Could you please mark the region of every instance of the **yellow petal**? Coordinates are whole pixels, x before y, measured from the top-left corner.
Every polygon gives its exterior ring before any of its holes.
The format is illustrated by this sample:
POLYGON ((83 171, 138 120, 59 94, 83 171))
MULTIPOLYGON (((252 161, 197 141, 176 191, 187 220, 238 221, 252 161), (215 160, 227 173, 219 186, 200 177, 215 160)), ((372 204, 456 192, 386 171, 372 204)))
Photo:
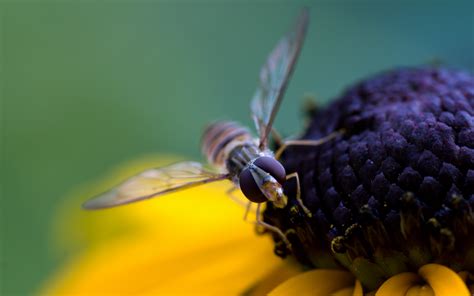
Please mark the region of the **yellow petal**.
POLYGON ((120 242, 94 250, 78 258, 60 272, 46 288, 42 291, 41 295, 126 295, 139 293, 160 295, 179 294, 218 294, 237 295, 279 263, 280 259, 273 256, 267 248, 272 245, 268 240, 262 239, 253 240, 248 237, 236 238, 206 247, 195 248, 190 241, 188 245, 190 252, 178 252, 173 256, 169 254, 162 256, 160 246, 154 238, 143 237, 135 239, 129 242, 125 241, 120 242))
POLYGON ((420 276, 414 273, 407 272, 401 273, 391 277, 382 284, 377 291, 375 295, 378 296, 404 296, 411 287, 421 280, 420 276))
POLYGON ((352 296, 363 296, 363 290, 361 282, 358 280, 356 280, 354 290, 352 296))
MULTIPOLYGON (((216 183, 172 194, 156 199, 118 208, 103 211, 81 212, 75 231, 80 231, 84 225, 91 228, 86 231, 94 231, 94 224, 100 229, 103 218, 111 224, 116 223, 122 226, 132 222, 135 227, 121 235, 89 243, 82 255, 76 256, 52 278, 40 292, 44 295, 96 295, 111 294, 115 295, 134 294, 240 294, 281 263, 281 259, 273 255, 273 243, 269 237, 256 235, 252 224, 244 222, 242 217, 245 210, 225 196, 225 191, 229 185, 216 183)), ((81 211, 78 203, 75 211, 81 211)))
POLYGON ((81 204, 86 200, 113 187, 125 179, 142 171, 154 167, 158 167, 176 162, 179 158, 171 157, 146 156, 123 164, 114 169, 99 180, 95 180, 74 189, 62 201, 58 206, 57 213, 52 222, 53 236, 54 247, 61 253, 65 251, 73 251, 120 236, 125 236, 139 232, 146 231, 155 227, 157 223, 149 223, 155 218, 156 214, 154 213, 155 207, 148 205, 157 203, 157 200, 153 200, 142 203, 95 212, 85 211, 81 209, 81 204))
POLYGON ((260 278, 245 291, 241 294, 249 296, 266 295, 278 285, 283 282, 296 275, 303 272, 303 269, 301 265, 293 259, 287 257, 284 261, 262 277, 260 278))
POLYGON ((356 284, 352 287, 347 287, 335 292, 330 295, 332 296, 363 296, 363 291, 362 286, 359 280, 356 280, 355 283, 356 284))
POLYGON ((430 286, 425 285, 421 286, 420 285, 416 285, 410 288, 409 288, 405 295, 408 296, 434 296, 435 294, 433 290, 430 286))
POLYGON ((244 209, 229 198, 225 192, 233 185, 228 181, 224 181, 166 195, 153 199, 124 206, 98 211, 84 211, 79 207, 87 198, 107 189, 121 181, 128 176, 135 174, 147 168, 160 166, 174 162, 171 160, 164 160, 160 158, 148 157, 123 166, 99 185, 83 186, 59 208, 58 217, 54 220, 56 240, 61 246, 61 251, 83 247, 90 247, 97 244, 105 243, 110 239, 133 236, 139 234, 151 232, 157 232, 157 236, 163 236, 165 232, 177 236, 183 231, 188 231, 202 240, 206 238, 216 238, 215 230, 220 232, 227 231, 229 227, 239 227, 239 231, 253 231, 253 226, 249 223, 243 223, 243 218, 244 209))
POLYGON ((268 294, 271 296, 278 296, 297 295, 301 296, 308 295, 328 295, 344 288, 354 285, 354 278, 352 274, 348 272, 340 270, 333 270, 315 269, 317 270, 308 271, 289 279, 277 287, 268 294))
POLYGON ((463 296, 471 296, 466 285, 458 274, 457 274, 452 270, 444 266, 437 264, 428 264, 421 267, 418 272, 428 283, 432 287, 434 291, 437 296, 448 296, 452 295, 463 296))
POLYGON ((347 287, 330 294, 332 296, 352 296, 354 291, 354 287, 347 287))

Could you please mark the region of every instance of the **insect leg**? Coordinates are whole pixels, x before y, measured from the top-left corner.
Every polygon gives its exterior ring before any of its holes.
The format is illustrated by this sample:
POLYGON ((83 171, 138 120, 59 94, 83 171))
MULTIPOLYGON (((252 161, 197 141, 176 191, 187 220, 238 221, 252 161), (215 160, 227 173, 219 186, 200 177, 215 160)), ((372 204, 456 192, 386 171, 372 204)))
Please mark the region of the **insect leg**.
POLYGON ((248 202, 246 206, 246 210, 244 214, 243 220, 246 221, 247 221, 248 217, 248 215, 251 209, 252 203, 253 202, 249 201, 248 202))
POLYGON ((332 133, 327 136, 324 137, 316 140, 288 140, 283 142, 283 146, 282 144, 275 153, 275 159, 279 159, 283 152, 290 146, 318 146, 323 144, 333 139, 337 136, 345 132, 344 131, 343 129, 340 130, 332 133))
POLYGON ((233 187, 226 191, 226 193, 230 198, 241 206, 245 207, 245 212, 243 218, 244 221, 247 221, 249 212, 253 212, 251 206, 252 206, 252 202, 248 201, 247 203, 238 197, 234 195, 232 193, 239 189, 237 187, 233 187))
POLYGON ((311 212, 304 204, 301 198, 301 190, 299 176, 297 172, 295 172, 286 176, 286 180, 288 180, 292 178, 295 178, 296 180, 296 199, 298 203, 308 217, 312 217, 312 213, 311 212))
POLYGON ((238 204, 243 207, 247 207, 246 203, 240 198, 234 195, 233 193, 237 190, 240 189, 234 186, 230 188, 225 193, 234 201, 238 204))
POLYGON ((291 244, 284 233, 277 227, 271 225, 263 221, 261 215, 260 211, 261 209, 261 203, 258 203, 256 211, 256 221, 257 225, 260 225, 266 229, 267 229, 275 233, 280 236, 282 240, 290 251, 292 250, 291 244))

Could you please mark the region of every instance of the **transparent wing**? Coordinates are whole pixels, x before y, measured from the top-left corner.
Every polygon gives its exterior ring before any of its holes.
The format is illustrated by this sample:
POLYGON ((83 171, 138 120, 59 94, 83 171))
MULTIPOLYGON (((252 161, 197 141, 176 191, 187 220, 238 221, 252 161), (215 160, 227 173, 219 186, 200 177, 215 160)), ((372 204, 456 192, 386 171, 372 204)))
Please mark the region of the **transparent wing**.
POLYGON ((274 119, 279 107, 289 79, 302 46, 307 29, 309 18, 308 10, 304 9, 300 15, 294 28, 280 40, 268 57, 266 62, 261 69, 259 80, 259 84, 251 103, 251 110, 253 119, 260 137, 260 148, 266 147, 267 137, 271 129, 274 119))
POLYGON ((204 169, 200 163, 194 162, 180 162, 166 167, 151 169, 145 171, 128 179, 112 189, 84 203, 82 208, 89 209, 98 209, 112 207, 151 198, 168 193, 228 178, 228 174, 216 174, 204 169))

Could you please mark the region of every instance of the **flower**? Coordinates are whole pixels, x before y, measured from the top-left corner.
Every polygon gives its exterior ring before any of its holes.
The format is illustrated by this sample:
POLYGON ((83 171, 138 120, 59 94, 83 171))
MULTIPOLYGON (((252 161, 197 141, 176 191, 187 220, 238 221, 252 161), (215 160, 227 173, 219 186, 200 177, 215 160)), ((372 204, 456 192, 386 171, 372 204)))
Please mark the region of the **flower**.
MULTIPOLYGON (((251 224, 243 221, 243 208, 229 199, 225 194, 226 182, 198 187, 160 198, 113 209, 94 212, 82 212, 78 206, 86 193, 107 187, 124 177, 150 166, 164 164, 160 159, 147 158, 127 165, 107 181, 98 183, 104 185, 84 187, 74 194, 59 211, 55 224, 60 227, 56 231, 62 238, 60 245, 61 249, 74 249, 70 261, 57 271, 45 284, 40 291, 41 295, 220 295, 297 295, 362 295, 362 286, 349 271, 324 269, 304 270, 301 265, 291 258, 281 259, 273 254, 271 241, 265 236, 257 235, 251 224)), ((403 288, 421 283, 423 278, 430 279, 429 275, 437 271, 429 270, 419 276, 415 274, 388 280, 381 288, 381 296, 388 295, 403 282, 403 288)), ((462 279, 467 280, 466 275, 459 276, 445 267, 441 276, 448 277, 452 292, 466 287, 462 279)))
MULTIPOLYGON (((279 208, 268 202, 264 214, 264 220, 284 231, 292 246, 291 252, 278 235, 273 234, 273 241, 253 231, 253 225, 242 221, 244 210, 225 196, 226 187, 223 183, 207 185, 134 205, 95 213, 78 213, 78 200, 74 200, 74 210, 66 209, 57 224, 61 225, 64 246, 80 250, 64 268, 45 285, 42 294, 51 295, 135 294, 318 295, 469 295, 474 292, 473 276, 474 264, 474 77, 462 72, 439 69, 420 68, 394 70, 371 78, 358 84, 325 109, 314 112, 312 121, 303 138, 316 139, 335 133, 337 137, 317 147, 293 147, 284 152, 282 162, 288 172, 298 171, 301 182, 302 201, 311 213, 303 211, 295 196, 295 181, 286 182, 285 191, 289 198, 286 208, 279 208)), ((145 168, 143 161, 120 175, 128 176, 145 168)), ((146 160, 146 167, 152 166, 155 160, 146 160)))
MULTIPOLYGON (((303 202, 312 213, 311 217, 304 215, 293 198, 285 209, 280 209, 270 204, 265 213, 265 221, 291 234, 288 238, 294 246, 293 253, 301 263, 312 268, 327 268, 342 265, 353 272, 366 288, 375 291, 386 279, 403 272, 415 272, 428 263, 442 264, 456 271, 474 272, 474 77, 466 72, 435 68, 405 68, 388 71, 365 80, 348 89, 345 93, 326 108, 315 112, 303 139, 320 139, 332 133, 339 133, 336 138, 317 147, 294 147, 286 151, 282 163, 289 172, 297 171, 300 175, 303 202)), ((278 253, 285 256, 285 249, 275 236, 278 253)), ((292 195, 294 183, 284 189, 292 195)))

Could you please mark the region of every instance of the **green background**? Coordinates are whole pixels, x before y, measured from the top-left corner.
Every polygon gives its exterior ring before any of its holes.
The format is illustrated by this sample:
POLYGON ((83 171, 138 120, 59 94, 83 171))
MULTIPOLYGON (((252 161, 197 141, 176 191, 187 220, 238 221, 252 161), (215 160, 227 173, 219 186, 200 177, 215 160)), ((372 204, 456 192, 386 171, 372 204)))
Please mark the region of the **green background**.
POLYGON ((254 90, 259 69, 269 51, 293 21, 303 4, 311 6, 311 23, 306 43, 275 125, 288 136, 301 131, 301 109, 305 93, 315 95, 319 103, 324 103, 341 92, 349 84, 370 74, 396 66, 425 64, 437 60, 447 65, 474 71, 474 1, 353 1, 247 1, 243 2, 103 1, 0 2, 1 128, 1 280, 0 293, 6 295, 32 294, 44 279, 60 264, 61 258, 51 250, 50 223, 59 201, 77 186, 100 177, 118 164, 150 153, 172 153, 200 160, 199 140, 203 125, 215 119, 232 119, 251 125, 248 104, 254 90))

